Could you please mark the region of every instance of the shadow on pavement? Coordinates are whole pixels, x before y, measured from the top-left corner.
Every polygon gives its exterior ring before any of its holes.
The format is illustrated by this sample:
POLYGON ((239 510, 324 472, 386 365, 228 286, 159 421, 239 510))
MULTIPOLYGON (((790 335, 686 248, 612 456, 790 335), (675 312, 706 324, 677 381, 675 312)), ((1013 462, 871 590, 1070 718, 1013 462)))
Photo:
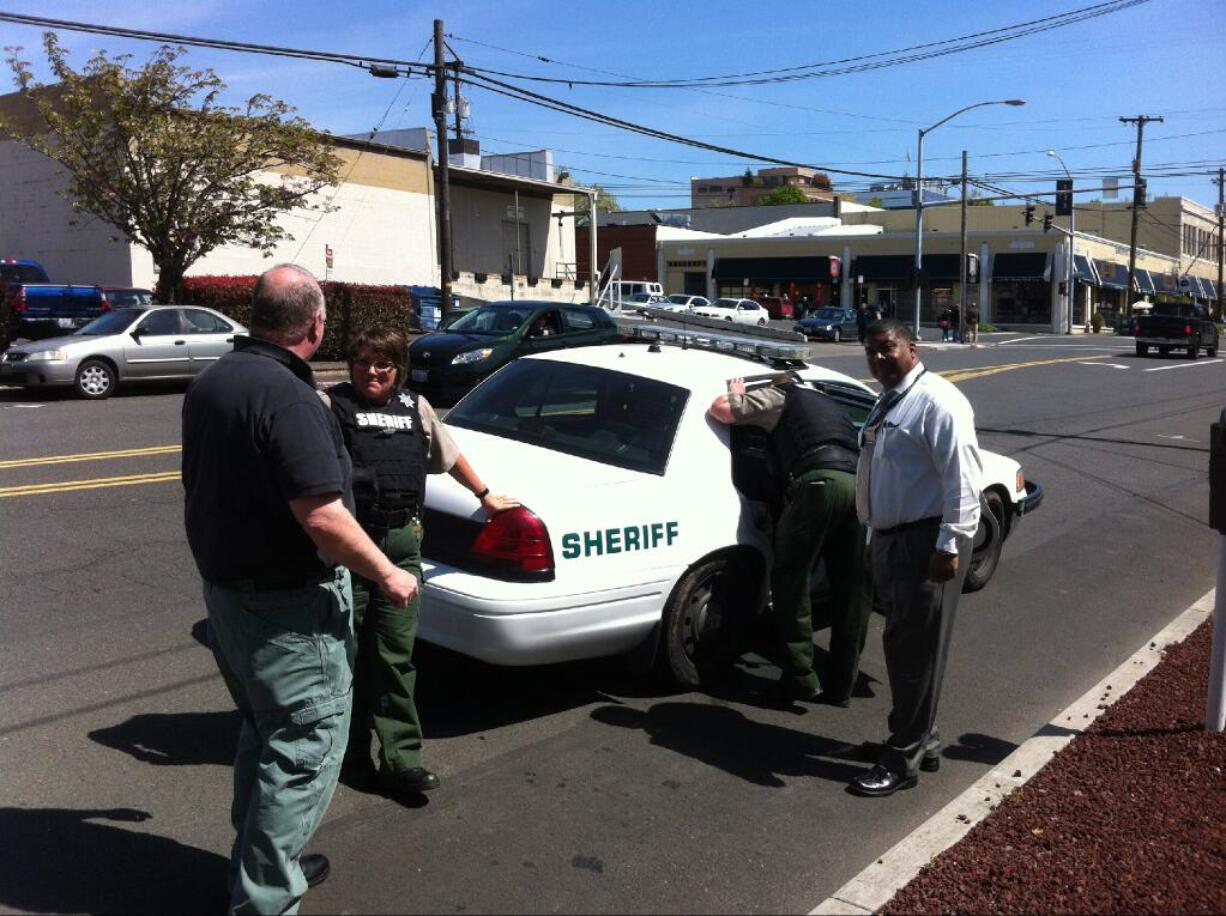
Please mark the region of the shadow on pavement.
POLYGON ((0 907, 32 912, 202 913, 223 911, 226 904, 227 859, 214 853, 181 844, 174 840, 98 822, 140 823, 152 818, 147 812, 128 808, 92 810, 0 808, 0 834, 4 839, 4 855, 0 857, 0 907))
POLYGON ((958 743, 945 746, 942 755, 949 759, 967 761, 995 765, 1003 760, 1019 746, 1015 743, 978 733, 965 733, 958 738, 958 743))
POLYGON ((671 750, 721 770, 756 785, 776 788, 786 786, 782 776, 805 776, 844 782, 863 772, 863 767, 840 761, 863 759, 860 744, 855 745, 780 726, 752 721, 735 709, 698 703, 666 702, 656 704, 645 712, 622 706, 603 706, 592 711, 592 718, 602 724, 629 729, 641 729, 649 736, 651 744, 671 750))
POLYGON ((124 752, 140 762, 162 766, 213 764, 227 766, 233 764, 240 724, 239 713, 235 711, 137 715, 120 724, 88 732, 88 738, 104 746, 124 752))

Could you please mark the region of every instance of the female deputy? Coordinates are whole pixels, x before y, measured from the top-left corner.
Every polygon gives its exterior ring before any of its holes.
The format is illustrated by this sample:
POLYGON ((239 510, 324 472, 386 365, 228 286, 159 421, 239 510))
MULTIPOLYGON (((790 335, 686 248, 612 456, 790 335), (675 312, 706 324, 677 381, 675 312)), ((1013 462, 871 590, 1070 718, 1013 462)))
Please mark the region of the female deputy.
MULTIPOLYGON (((407 375, 407 335, 388 326, 372 326, 357 333, 350 346, 351 380, 329 389, 326 399, 339 420, 353 464, 353 487, 359 523, 394 563, 421 580, 421 508, 427 474, 447 472, 478 498, 489 515, 519 504, 515 501, 489 492, 426 400, 401 388, 407 375)), ((421 604, 417 596, 405 608, 392 605, 372 582, 353 575, 354 622, 357 639, 353 713, 349 745, 342 770, 343 781, 362 789, 379 782, 393 798, 412 805, 423 792, 439 787, 438 777, 421 765, 422 732, 414 700, 416 674, 412 654, 421 604), (370 757, 370 728, 380 740, 380 766, 377 775, 370 757)))

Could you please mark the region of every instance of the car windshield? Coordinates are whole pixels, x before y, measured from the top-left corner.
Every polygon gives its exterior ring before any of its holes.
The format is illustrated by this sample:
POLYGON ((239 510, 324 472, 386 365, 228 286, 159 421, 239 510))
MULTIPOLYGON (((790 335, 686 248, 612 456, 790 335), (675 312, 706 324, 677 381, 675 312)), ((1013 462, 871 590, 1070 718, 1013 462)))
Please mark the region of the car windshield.
POLYGON ((448 326, 447 331, 454 333, 462 333, 482 335, 505 335, 513 333, 523 326, 533 310, 528 308, 521 309, 503 306, 488 306, 475 309, 464 315, 448 326))
POLYGON ((668 301, 674 304, 686 305, 692 297, 686 295, 675 294, 668 297, 668 301))
POLYGON ((125 330, 139 318, 148 312, 143 310, 131 309, 123 309, 106 313, 91 321, 76 331, 76 335, 92 336, 105 335, 119 333, 125 330))
POLYGON ((824 308, 816 311, 809 317, 825 320, 838 320, 843 317, 842 310, 833 308, 824 308))
POLYGON ((512 363, 476 389, 447 415, 447 425, 470 429, 618 467, 660 475, 665 471, 677 427, 690 392, 681 387, 612 370, 542 359, 524 359, 512 363))
POLYGON ((27 265, 0 265, 0 281, 16 283, 38 283, 45 282, 45 277, 42 271, 35 267, 27 265))

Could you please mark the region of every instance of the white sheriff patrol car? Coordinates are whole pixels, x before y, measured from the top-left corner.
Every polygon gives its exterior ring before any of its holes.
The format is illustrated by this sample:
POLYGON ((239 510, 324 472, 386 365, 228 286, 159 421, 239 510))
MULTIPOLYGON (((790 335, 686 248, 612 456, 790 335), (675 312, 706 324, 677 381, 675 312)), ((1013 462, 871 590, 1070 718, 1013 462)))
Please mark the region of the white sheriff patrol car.
MULTIPOLYGON (((524 504, 487 520, 472 495, 448 476, 431 477, 424 506, 424 600, 419 633, 423 639, 495 664, 530 665, 637 652, 667 670, 682 685, 695 686, 732 663, 742 650, 742 634, 767 601, 773 498, 766 436, 755 427, 723 427, 706 416, 708 405, 732 377, 743 376, 752 388, 788 368, 847 405, 857 423, 863 422, 876 394, 847 375, 803 363, 805 346, 712 334, 681 334, 654 328, 635 328, 642 342, 563 350, 516 359, 474 389, 449 414, 446 422, 466 455, 524 504)), ((1022 515, 1039 505, 1042 489, 1025 481, 1017 461, 984 451, 984 512, 966 589, 982 588, 997 565, 1004 540, 1022 515)), ((823 574, 819 566, 814 585, 820 591, 823 574)))

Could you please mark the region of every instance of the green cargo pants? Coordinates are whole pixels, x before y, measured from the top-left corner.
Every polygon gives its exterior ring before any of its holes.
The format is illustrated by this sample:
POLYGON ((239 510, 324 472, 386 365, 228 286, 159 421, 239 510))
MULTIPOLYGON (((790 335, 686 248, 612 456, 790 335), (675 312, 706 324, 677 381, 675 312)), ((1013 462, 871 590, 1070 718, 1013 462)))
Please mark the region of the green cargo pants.
POLYGON ((262 591, 203 583, 213 654, 243 720, 234 764, 231 820, 236 832, 230 864, 230 913, 295 913, 307 887, 298 859, 321 821, 335 788, 348 739, 354 652, 350 576, 343 567, 328 581, 308 587, 262 591))
POLYGON ((824 559, 831 595, 831 630, 829 660, 820 687, 835 700, 849 697, 857 676, 871 608, 871 591, 864 564, 865 534, 855 509, 855 475, 844 471, 823 469, 806 472, 789 485, 786 504, 777 523, 771 582, 773 615, 777 637, 783 651, 781 666, 785 684, 806 692, 819 686, 815 669, 810 591, 812 572, 819 558, 824 559))
MULTIPOLYGON (((370 732, 372 727, 380 744, 379 759, 383 770, 390 774, 421 766, 422 730, 414 699, 417 672, 412 657, 421 606, 420 593, 405 608, 397 607, 390 603, 374 583, 355 575, 353 582, 355 625, 358 647, 355 675, 354 710, 350 735, 351 754, 363 756, 369 754, 370 732)), ((407 525, 384 532, 367 531, 391 561, 416 577, 420 589, 422 578, 420 545, 422 533, 421 522, 414 520, 407 525)))

